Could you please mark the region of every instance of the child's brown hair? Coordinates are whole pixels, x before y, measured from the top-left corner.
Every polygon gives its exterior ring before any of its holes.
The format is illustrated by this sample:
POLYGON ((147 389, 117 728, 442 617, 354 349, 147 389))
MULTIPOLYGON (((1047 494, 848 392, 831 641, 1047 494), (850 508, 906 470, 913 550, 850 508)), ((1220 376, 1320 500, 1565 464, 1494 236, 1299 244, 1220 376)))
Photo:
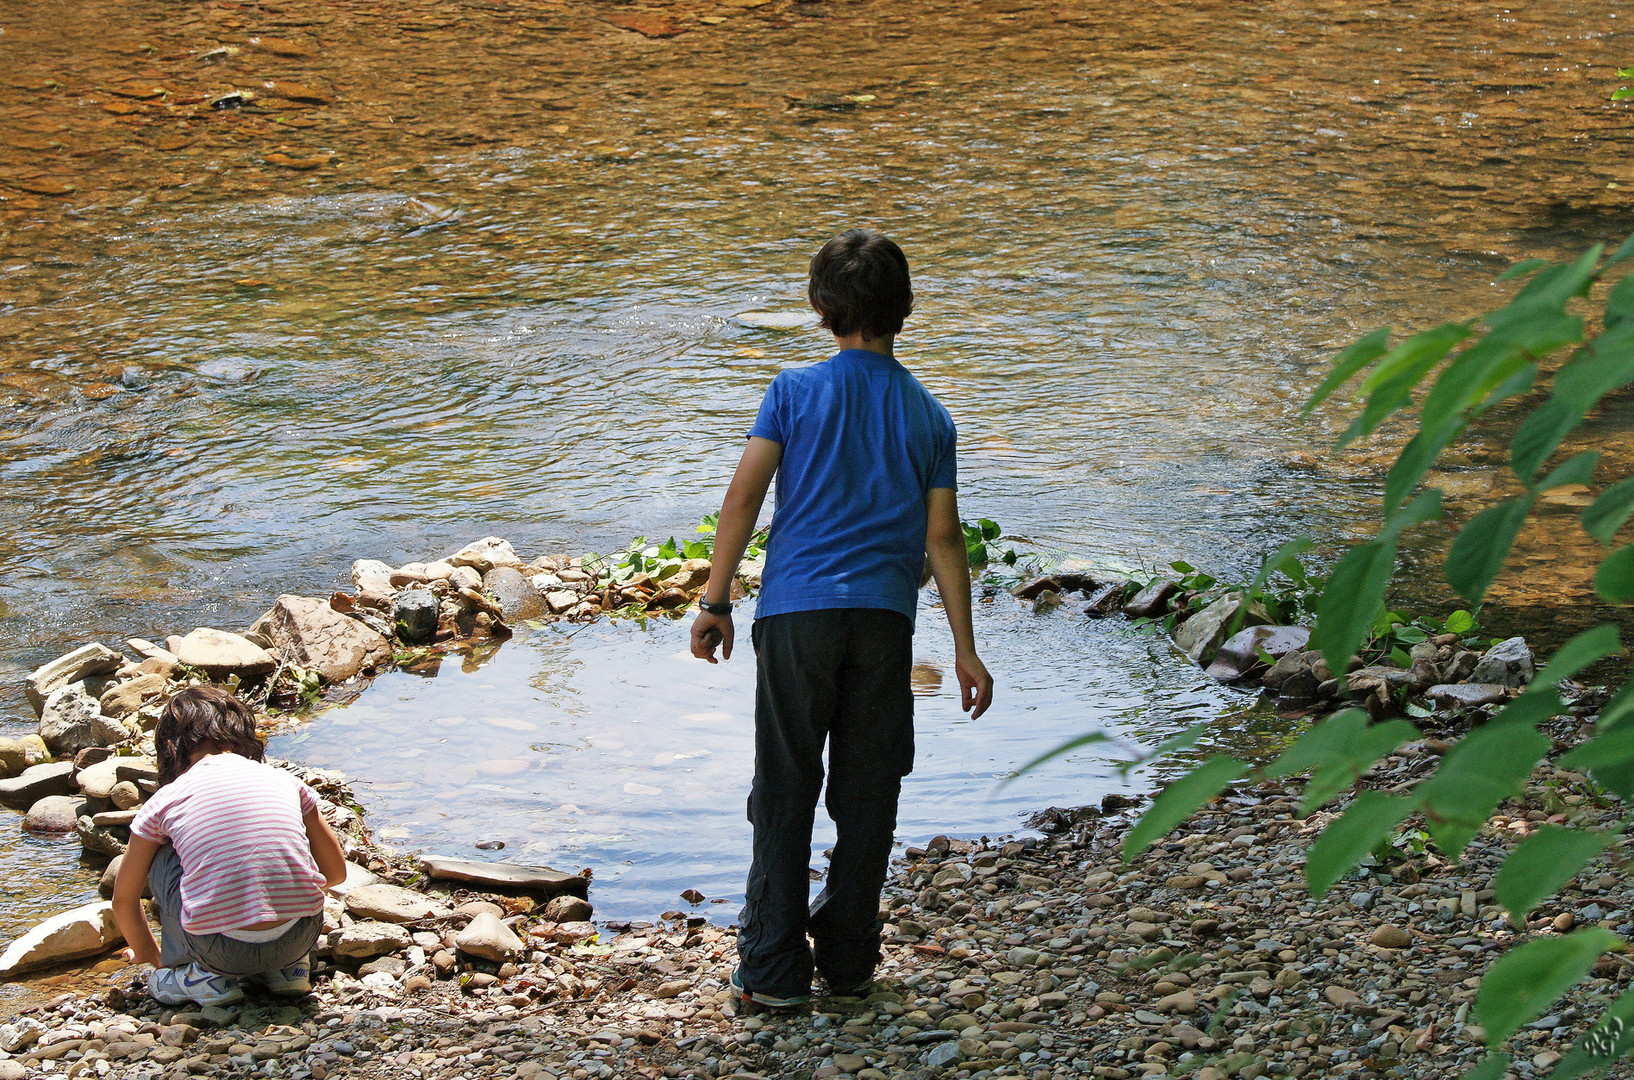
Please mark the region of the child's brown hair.
POLYGON ((905 319, 912 311, 913 300, 908 263, 899 245, 882 234, 864 229, 852 229, 829 240, 811 260, 807 297, 821 320, 820 325, 843 337, 861 331, 867 338, 876 339, 900 333, 905 319))
POLYGON ((215 687, 204 686, 185 689, 173 696, 161 713, 154 735, 160 787, 172 782, 189 769, 194 754, 202 748, 213 746, 221 751, 234 753, 254 761, 263 761, 265 748, 255 731, 254 716, 250 709, 230 693, 215 687))

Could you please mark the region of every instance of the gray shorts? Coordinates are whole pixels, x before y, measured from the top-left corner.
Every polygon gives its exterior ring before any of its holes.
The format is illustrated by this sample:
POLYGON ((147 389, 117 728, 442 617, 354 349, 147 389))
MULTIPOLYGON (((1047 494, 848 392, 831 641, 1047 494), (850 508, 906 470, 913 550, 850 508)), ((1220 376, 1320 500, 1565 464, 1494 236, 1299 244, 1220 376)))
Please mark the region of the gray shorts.
POLYGON ((181 926, 181 889, 182 867, 173 845, 166 843, 160 847, 153 860, 148 875, 149 887, 160 914, 161 932, 160 951, 162 967, 179 967, 193 961, 216 974, 235 978, 277 971, 308 957, 322 928, 322 914, 300 918, 280 937, 272 941, 256 943, 244 942, 220 933, 191 934, 181 926))

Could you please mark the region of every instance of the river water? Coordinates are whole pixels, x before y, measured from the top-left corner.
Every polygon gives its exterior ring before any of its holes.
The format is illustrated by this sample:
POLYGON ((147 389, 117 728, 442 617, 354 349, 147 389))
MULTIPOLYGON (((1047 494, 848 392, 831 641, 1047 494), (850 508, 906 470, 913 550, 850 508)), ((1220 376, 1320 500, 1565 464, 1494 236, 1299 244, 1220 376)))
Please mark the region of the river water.
MULTIPOLYGON (((675 5, 392 2, 108 2, 12 5, 0 22, 0 669, 0 730, 27 729, 20 679, 35 665, 80 642, 247 625, 281 591, 327 595, 355 558, 422 559, 494 533, 526 552, 611 550, 634 534, 679 535, 716 506, 761 391, 778 369, 828 354, 802 310, 804 264, 823 239, 856 223, 889 230, 913 261, 918 306, 898 351, 960 423, 962 506, 1037 548, 1129 567, 1180 558, 1233 574, 1301 532, 1336 540, 1365 531, 1382 454, 1328 455, 1339 413, 1302 421, 1297 411, 1334 349, 1384 321, 1414 328, 1494 304, 1496 274, 1523 255, 1565 256, 1632 231, 1627 107, 1608 102, 1634 13, 1553 0, 1521 4, 1066 4, 751 0, 675 5)), ((382 833, 404 845, 463 851, 479 839, 597 871, 604 914, 652 914, 689 886, 730 902, 741 868, 750 657, 718 670, 683 661, 679 625, 529 633, 470 673, 451 660, 434 680, 401 673, 274 748, 361 777, 382 833)), ((978 628, 1001 694, 989 719, 966 725, 937 675, 949 651, 935 611, 922 613, 922 764, 907 797, 901 836, 1015 829, 1019 810, 1090 800, 1119 783, 1096 748, 995 793, 993 778, 1065 737, 1101 724, 1135 742, 1244 703, 1176 664, 1161 644, 1063 611, 1040 619, 1000 598, 978 607, 978 628)), ((28 839, 0 834, 0 937, 90 888, 68 845, 28 839)), ((1563 515, 1528 541, 1528 578, 1498 598, 1495 622, 1581 587, 1539 576, 1571 544, 1563 515)), ((1503 487, 1478 445, 1446 477, 1470 506, 1503 487)), ((1628 426, 1614 409, 1600 423, 1609 446, 1625 447, 1628 426)))

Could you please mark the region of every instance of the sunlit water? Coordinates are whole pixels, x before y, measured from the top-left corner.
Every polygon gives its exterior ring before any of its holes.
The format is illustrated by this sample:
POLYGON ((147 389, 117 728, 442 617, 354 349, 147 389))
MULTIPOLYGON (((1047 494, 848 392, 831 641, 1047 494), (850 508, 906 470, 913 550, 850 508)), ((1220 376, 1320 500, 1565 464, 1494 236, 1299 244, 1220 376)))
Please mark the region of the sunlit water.
MULTIPOLYGON (((888 228, 913 260, 918 302, 899 352, 960 423, 961 504, 1043 548, 1128 567, 1183 557, 1217 572, 1242 572, 1293 534, 1343 538, 1366 527, 1378 458, 1330 459, 1331 415, 1304 421, 1298 411, 1330 351, 1382 321, 1414 327, 1494 303, 1494 275, 1523 254, 1563 255, 1629 231, 1627 109, 1607 100, 1631 46, 1615 12, 1554 0, 1524 6, 1151 4, 1096 11, 1013 3, 772 3, 675 7, 636 33, 623 5, 88 5, 7 11, 0 75, 0 550, 0 706, 27 723, 22 674, 77 643, 250 623, 280 591, 327 595, 355 558, 425 559, 486 533, 509 536, 521 552, 608 550, 637 533, 679 533, 716 506, 763 387, 780 368, 825 357, 824 336, 800 326, 805 260, 825 237, 857 222, 888 228), (260 94, 243 108, 211 109, 208 99, 234 87, 260 94), (281 98, 267 83, 303 83, 317 99, 281 98)), ((603 911, 652 913, 688 886, 728 898, 740 887, 749 654, 718 671, 679 660, 679 627, 530 634, 474 674, 394 675, 286 751, 343 767, 369 788, 379 825, 405 845, 460 849, 498 832, 506 852, 595 866, 603 911)), ((922 700, 920 767, 908 788, 902 836, 1013 829, 1019 810, 1089 798, 1113 782, 1103 751, 1084 754, 995 793, 993 778, 1069 733, 1106 722, 1133 739, 1233 703, 1149 639, 1062 613, 1037 619, 1001 600, 978 614, 1002 696, 989 718, 961 725, 946 690, 922 700)), ((0 936, 86 886, 72 847, 0 842, 0 874, 31 896, 0 911, 0 936)), ((943 630, 927 612, 918 648, 945 667, 943 630)), ((1470 458, 1469 501, 1491 496, 1484 459, 1470 458)), ((1529 612, 1545 588, 1514 595, 1529 612)))

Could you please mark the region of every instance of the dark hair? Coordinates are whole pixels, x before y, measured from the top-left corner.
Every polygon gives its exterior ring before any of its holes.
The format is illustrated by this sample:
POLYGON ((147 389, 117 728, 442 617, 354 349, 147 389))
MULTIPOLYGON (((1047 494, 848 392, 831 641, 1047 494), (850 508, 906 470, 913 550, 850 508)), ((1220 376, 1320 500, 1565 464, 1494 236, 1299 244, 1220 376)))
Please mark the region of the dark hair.
POLYGON ((908 263, 899 245, 882 234, 861 228, 847 231, 826 242, 811 261, 808 294, 812 307, 821 318, 821 326, 842 337, 860 331, 871 340, 899 333, 914 305, 908 263))
POLYGON ((160 787, 173 782, 191 766, 193 756, 199 749, 210 746, 256 761, 264 760, 264 747, 256 733, 253 712, 233 695, 216 687, 202 686, 184 689, 171 698, 161 713, 154 734, 160 787))

